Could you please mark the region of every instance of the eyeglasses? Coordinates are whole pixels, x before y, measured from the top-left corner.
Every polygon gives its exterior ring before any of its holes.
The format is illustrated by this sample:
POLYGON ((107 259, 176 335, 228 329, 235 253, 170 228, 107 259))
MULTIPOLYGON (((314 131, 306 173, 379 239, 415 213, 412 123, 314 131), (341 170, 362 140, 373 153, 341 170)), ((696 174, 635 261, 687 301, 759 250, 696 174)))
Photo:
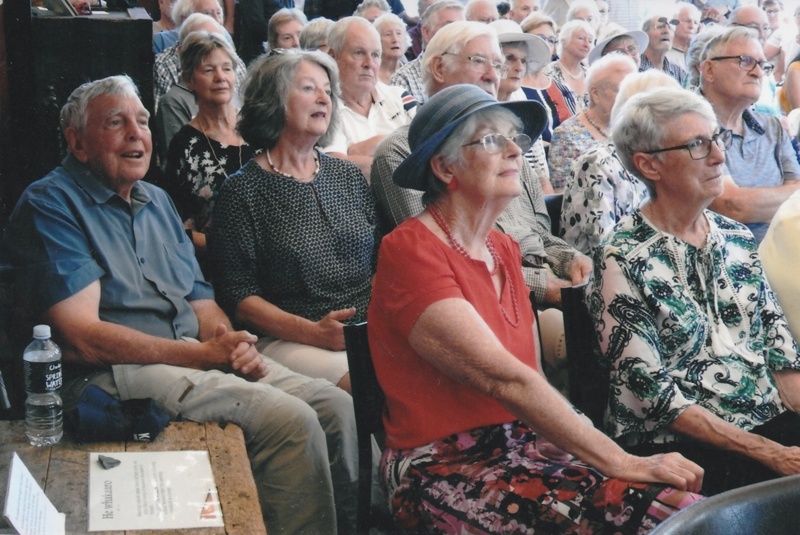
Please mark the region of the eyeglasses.
POLYGON ((513 142, 520 148, 523 153, 527 153, 532 146, 533 142, 531 138, 526 134, 522 133, 515 134, 509 137, 499 133, 490 133, 477 140, 461 145, 465 147, 473 145, 482 144, 485 150, 491 154, 497 154, 503 151, 509 141, 513 142))
POLYGON ((459 58, 467 61, 473 71, 484 73, 488 72, 489 68, 493 68, 499 74, 500 78, 505 78, 507 75, 510 67, 500 62, 494 62, 484 57, 475 55, 467 57, 466 58, 450 52, 445 52, 441 55, 453 55, 459 58))
POLYGON ((670 29, 675 26, 674 21, 670 20, 665 17, 662 17, 657 20, 657 24, 654 26, 655 30, 660 31, 666 29, 670 29))
POLYGON ((779 13, 782 11, 779 9, 766 9, 764 10, 767 15, 774 15, 779 13))
POLYGON ((687 144, 673 147, 642 152, 646 154, 655 154, 663 152, 686 149, 693 160, 701 160, 707 158, 711 152, 712 145, 715 143, 720 150, 725 151, 730 148, 732 141, 732 130, 720 129, 709 139, 698 139, 687 144))
POLYGON ((542 39, 548 43, 552 45, 554 45, 558 43, 558 39, 557 38, 553 36, 548 36, 538 35, 536 36, 542 39))
POLYGON ((765 61, 760 61, 750 56, 744 55, 738 56, 721 56, 708 59, 711 61, 718 61, 735 59, 738 60, 739 67, 744 70, 750 72, 754 70, 756 66, 760 67, 764 75, 768 75, 773 71, 774 67, 772 63, 765 61))
POLYGON ((639 47, 635 44, 631 44, 626 47, 622 47, 610 49, 604 49, 603 54, 601 55, 606 55, 610 53, 617 53, 626 54, 630 56, 639 56, 639 47))
POLYGON ((756 23, 747 24, 735 23, 731 23, 732 25, 741 27, 745 27, 753 30, 760 33, 768 33, 771 31, 771 27, 768 25, 760 25, 756 23))

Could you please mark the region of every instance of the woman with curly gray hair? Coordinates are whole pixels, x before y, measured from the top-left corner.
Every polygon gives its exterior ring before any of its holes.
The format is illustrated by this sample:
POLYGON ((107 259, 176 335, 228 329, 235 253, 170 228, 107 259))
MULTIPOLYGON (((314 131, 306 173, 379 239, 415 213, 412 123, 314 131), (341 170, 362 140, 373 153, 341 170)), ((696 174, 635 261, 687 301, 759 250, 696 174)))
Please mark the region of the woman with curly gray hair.
POLYGON ((287 367, 305 375, 324 378, 349 391, 350 383, 343 334, 344 322, 365 320, 378 245, 375 210, 369 188, 362 173, 351 163, 325 155, 316 147, 326 143, 336 118, 339 83, 336 65, 328 55, 317 51, 286 50, 260 59, 247 72, 238 129, 245 141, 263 151, 224 183, 215 206, 209 244, 218 302, 244 326, 262 336, 257 347, 287 367))

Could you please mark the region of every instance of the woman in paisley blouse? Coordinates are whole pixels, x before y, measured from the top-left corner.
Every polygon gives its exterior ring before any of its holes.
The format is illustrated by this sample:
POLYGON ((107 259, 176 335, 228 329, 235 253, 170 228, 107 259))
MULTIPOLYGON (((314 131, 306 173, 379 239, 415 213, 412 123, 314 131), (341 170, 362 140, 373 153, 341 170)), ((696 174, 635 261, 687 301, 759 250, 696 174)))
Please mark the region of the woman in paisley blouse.
POLYGON ((643 455, 678 451, 705 469, 703 491, 711 495, 735 487, 800 472, 800 406, 800 356, 782 312, 764 275, 753 235, 744 225, 705 209, 722 191, 726 147, 730 146, 731 132, 719 128, 713 109, 703 97, 684 89, 658 89, 632 97, 616 115, 613 140, 623 164, 649 187, 650 201, 622 221, 611 238, 595 252, 595 279, 588 298, 604 359, 610 367, 610 398, 606 431, 632 453, 643 455))
POLYGON ((328 141, 337 115, 338 71, 331 57, 319 51, 287 50, 283 53, 261 58, 248 70, 238 128, 247 143, 264 150, 224 183, 214 208, 209 247, 218 302, 241 324, 261 336, 258 349, 293 370, 308 376, 325 378, 349 391, 350 383, 343 334, 344 322, 365 320, 378 246, 375 209, 365 176, 351 163, 319 153, 318 146, 328 141))
MULTIPOLYGON (((623 217, 635 211, 648 197, 647 189, 643 182, 627 171, 618 157, 612 141, 597 145, 577 157, 573 164, 565 186, 562 205, 560 231, 562 238, 582 252, 590 256, 623 217)), ((659 87, 680 88, 675 79, 659 70, 652 69, 647 71, 630 75, 623 80, 611 113, 612 127, 615 114, 631 96, 659 87)))
POLYGON ((611 54, 595 62, 589 69, 587 77, 587 84, 589 96, 589 106, 557 127, 553 133, 548 158, 551 184, 557 193, 563 190, 575 159, 591 148, 608 140, 610 115, 619 86, 623 78, 638 71, 632 58, 618 54, 611 54))
POLYGON ((238 58, 232 47, 223 36, 202 31, 189 34, 181 46, 181 70, 185 85, 194 93, 199 110, 196 116, 179 130, 170 143, 165 169, 165 188, 171 196, 187 228, 191 233, 197 254, 205 271, 206 232, 210 224, 211 209, 220 186, 227 176, 236 171, 254 155, 254 149, 244 141, 235 129, 237 110, 233 103, 236 67, 238 58))

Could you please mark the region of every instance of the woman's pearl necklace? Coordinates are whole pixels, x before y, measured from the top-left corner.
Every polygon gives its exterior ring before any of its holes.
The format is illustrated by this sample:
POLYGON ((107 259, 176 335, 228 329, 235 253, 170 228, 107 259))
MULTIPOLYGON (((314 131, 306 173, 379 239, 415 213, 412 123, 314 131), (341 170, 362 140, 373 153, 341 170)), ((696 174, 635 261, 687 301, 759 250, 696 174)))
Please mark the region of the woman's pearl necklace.
MULTIPOLYGON (((271 158, 271 154, 268 148, 266 152, 268 162, 270 166, 276 174, 278 174, 286 178, 294 180, 302 180, 292 175, 284 172, 283 172, 275 166, 271 158)), ((316 167, 314 171, 309 180, 313 180, 318 174, 320 169, 320 165, 319 158, 316 152, 317 151, 313 151, 313 155, 316 167)))

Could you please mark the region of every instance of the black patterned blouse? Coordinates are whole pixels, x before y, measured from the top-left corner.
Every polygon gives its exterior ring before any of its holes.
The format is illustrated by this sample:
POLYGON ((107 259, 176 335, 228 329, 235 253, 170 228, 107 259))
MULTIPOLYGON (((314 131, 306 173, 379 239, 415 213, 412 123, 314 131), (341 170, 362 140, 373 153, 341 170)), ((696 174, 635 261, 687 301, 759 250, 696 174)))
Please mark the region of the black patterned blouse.
POLYGON ((252 158, 255 152, 246 142, 241 146, 227 145, 206 137, 204 133, 187 123, 176 134, 170 143, 165 169, 165 181, 163 185, 172 198, 183 221, 191 220, 191 228, 197 231, 205 232, 210 222, 210 213, 219 188, 228 176, 235 172, 252 158))
POLYGON ((248 296, 256 295, 287 312, 316 322, 332 310, 357 307, 353 322, 364 321, 371 290, 371 278, 375 269, 379 242, 374 204, 368 184, 359 169, 349 162, 320 154, 320 172, 311 183, 303 183, 265 170, 253 160, 226 181, 220 190, 213 213, 214 224, 209 233, 209 247, 218 302, 232 318, 239 303, 248 296))

